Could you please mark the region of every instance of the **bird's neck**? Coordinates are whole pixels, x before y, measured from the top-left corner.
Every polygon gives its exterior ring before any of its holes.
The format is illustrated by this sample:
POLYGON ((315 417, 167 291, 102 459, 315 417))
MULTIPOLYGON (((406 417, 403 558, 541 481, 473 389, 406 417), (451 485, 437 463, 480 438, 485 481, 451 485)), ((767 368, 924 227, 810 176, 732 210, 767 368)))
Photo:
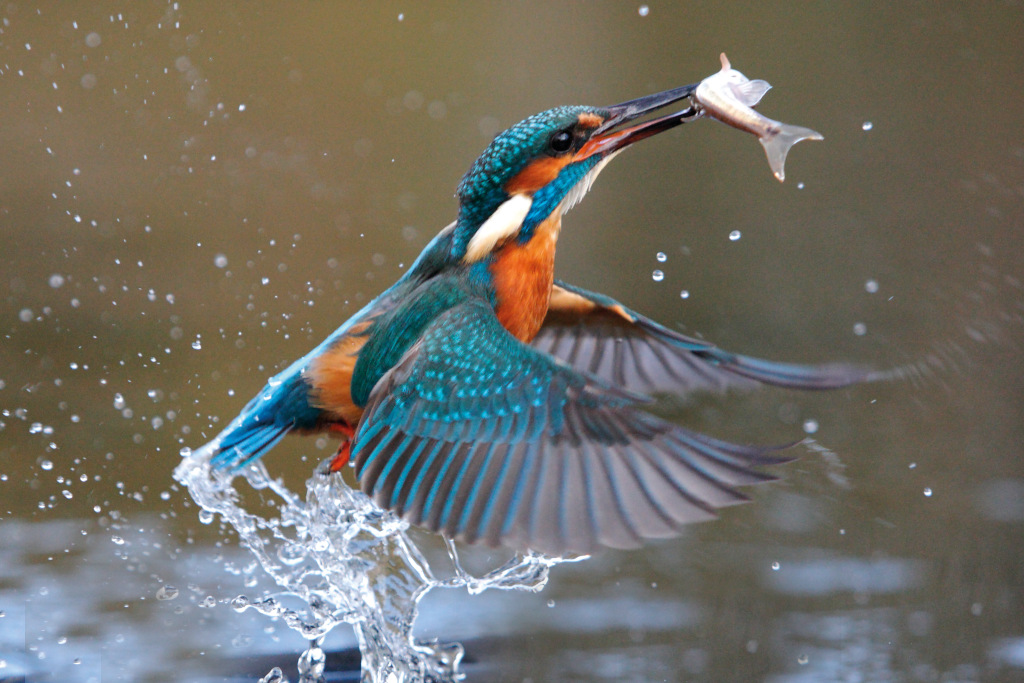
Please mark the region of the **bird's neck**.
POLYGON ((513 335, 528 344, 539 331, 548 310, 554 276, 554 262, 556 245, 561 226, 561 211, 555 211, 535 228, 530 240, 523 245, 513 239, 495 252, 490 266, 496 298, 495 312, 502 325, 513 335))

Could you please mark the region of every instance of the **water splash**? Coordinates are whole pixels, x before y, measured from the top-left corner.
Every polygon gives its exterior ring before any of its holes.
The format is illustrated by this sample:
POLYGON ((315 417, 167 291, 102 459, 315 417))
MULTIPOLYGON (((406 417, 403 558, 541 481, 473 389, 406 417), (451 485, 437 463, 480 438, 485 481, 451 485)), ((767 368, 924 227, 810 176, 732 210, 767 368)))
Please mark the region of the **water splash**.
POLYGON ((237 611, 251 609, 280 620, 312 643, 299 660, 300 682, 307 683, 323 680, 325 654, 319 647, 327 633, 342 623, 354 627, 362 657, 362 680, 367 683, 462 680, 458 669, 464 652, 458 643, 418 642, 411 636, 420 601, 433 588, 466 588, 472 595, 490 589, 541 591, 546 584, 551 566, 584 558, 554 558, 534 553, 517 554, 507 563, 477 578, 463 568, 454 544, 446 541, 453 569, 451 578, 438 579, 408 533, 408 523, 377 507, 366 495, 347 486, 340 474, 328 474, 325 462, 307 482, 305 499, 288 489, 281 480, 271 478, 259 461, 234 473, 211 467, 212 444, 197 451, 182 450, 183 459, 173 474, 188 490, 206 518, 217 515, 238 534, 242 546, 248 549, 281 590, 253 599, 241 594, 230 602, 237 611), (259 505, 273 512, 263 516, 246 508, 259 505), (244 480, 250 490, 235 486, 235 480, 244 480), (300 606, 292 609, 296 597, 300 606))

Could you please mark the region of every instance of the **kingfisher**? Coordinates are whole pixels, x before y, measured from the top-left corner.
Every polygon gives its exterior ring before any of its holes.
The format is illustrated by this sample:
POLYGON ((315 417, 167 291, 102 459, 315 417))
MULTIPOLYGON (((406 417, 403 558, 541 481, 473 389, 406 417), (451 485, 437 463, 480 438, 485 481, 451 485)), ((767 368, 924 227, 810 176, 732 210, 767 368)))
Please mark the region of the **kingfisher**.
POLYGON ((528 117, 497 136, 459 182, 457 218, 432 239, 405 274, 306 355, 275 376, 203 451, 217 468, 239 468, 262 456, 288 434, 333 433, 343 441, 326 469, 335 473, 351 462, 362 490, 380 505, 413 523, 462 542, 535 550, 549 555, 586 554, 600 547, 634 548, 646 539, 673 537, 688 523, 715 518, 717 509, 749 500, 735 487, 775 479, 760 467, 791 460, 776 447, 735 444, 692 431, 647 412, 650 396, 762 384, 799 389, 837 388, 864 380, 865 371, 845 364, 803 365, 763 360, 733 353, 667 328, 611 298, 554 278, 554 259, 564 215, 584 197, 607 162, 635 143, 701 117, 691 84, 607 107, 562 106, 528 117), (657 113, 677 102, 683 108, 664 115, 657 113))

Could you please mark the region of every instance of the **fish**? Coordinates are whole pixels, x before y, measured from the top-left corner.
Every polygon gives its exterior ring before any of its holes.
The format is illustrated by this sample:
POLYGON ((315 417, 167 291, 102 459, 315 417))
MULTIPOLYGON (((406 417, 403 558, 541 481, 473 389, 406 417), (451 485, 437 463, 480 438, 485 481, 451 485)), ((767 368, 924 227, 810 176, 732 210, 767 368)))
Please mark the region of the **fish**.
POLYGON ((735 128, 756 135, 766 152, 769 165, 776 178, 781 182, 785 179, 784 164, 790 148, 802 140, 824 140, 823 135, 809 128, 783 123, 766 117, 753 109, 772 86, 762 79, 751 80, 732 67, 724 51, 720 56, 722 67, 720 71, 700 82, 694 94, 694 100, 705 114, 735 128))

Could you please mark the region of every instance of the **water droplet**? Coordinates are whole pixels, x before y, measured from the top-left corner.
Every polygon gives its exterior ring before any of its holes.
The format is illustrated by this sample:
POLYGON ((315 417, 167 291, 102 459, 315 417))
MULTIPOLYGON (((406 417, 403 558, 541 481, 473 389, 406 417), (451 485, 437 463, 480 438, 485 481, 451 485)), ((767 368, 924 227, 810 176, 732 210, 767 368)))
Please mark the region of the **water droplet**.
POLYGON ((93 48, 97 47, 101 44, 102 40, 100 35, 96 32, 90 32, 85 38, 85 43, 88 47, 93 48))
POLYGON ((297 664, 297 668, 303 680, 316 680, 321 679, 326 663, 326 656, 322 649, 316 646, 312 646, 301 655, 297 664))
POLYGON ((53 469, 53 462, 48 460, 44 460, 40 462, 40 467, 45 471, 49 471, 53 469))
POLYGON ((781 567, 781 564, 777 561, 773 561, 771 565, 771 569, 774 571, 779 571, 781 567))
POLYGON ((802 182, 798 182, 797 185, 797 189, 800 190, 804 189, 805 188, 805 184, 802 182))
POLYGON ((652 279, 656 282, 661 282, 664 278, 664 273, 660 270, 655 269, 652 273, 652 279))
POLYGON ((203 524, 207 525, 212 523, 214 520, 214 513, 208 510, 201 510, 198 515, 199 521, 203 524))
POLYGON ((859 322, 854 324, 853 329, 854 334, 858 336, 865 336, 867 329, 864 323, 859 322))
POLYGON ((214 263, 217 268, 225 268, 228 264, 228 260, 226 256, 222 254, 217 254, 214 259, 214 263))
POLYGON ((931 488, 925 488, 923 492, 926 497, 930 497, 934 494, 931 488))
POLYGON ((866 131, 870 131, 873 127, 873 123, 870 121, 865 121, 862 125, 862 130, 866 131))
POLYGON ((734 230, 729 233, 729 241, 736 241, 740 239, 742 235, 739 230, 734 230))
POLYGON ((556 601, 552 599, 549 599, 546 604, 548 605, 546 606, 553 609, 556 605, 556 601))
POLYGON ((66 489, 63 489, 61 493, 65 498, 69 500, 73 498, 73 496, 72 492, 66 489))
POLYGON ((160 587, 156 593, 156 599, 162 601, 167 601, 175 599, 179 594, 179 590, 174 586, 169 584, 160 587))
POLYGON ((24 308, 19 313, 19 319, 23 322, 31 322, 34 316, 32 310, 28 308, 24 308))
POLYGON ((804 421, 803 426, 805 433, 809 434, 813 434, 817 432, 819 428, 819 424, 816 420, 812 419, 808 419, 804 421))
POLYGON ((125 540, 121 537, 116 535, 112 535, 114 536, 111 536, 111 540, 114 544, 119 545, 123 545, 125 544, 125 540))
POLYGON ((657 252, 656 257, 657 261, 661 262, 665 262, 667 259, 667 255, 663 252, 657 252))
POLYGON ((192 342, 191 347, 195 350, 201 350, 202 346, 201 341, 198 337, 196 340, 192 342))
POLYGON ((645 5, 639 5, 638 12, 639 16, 644 17, 648 16, 649 12, 649 6, 645 5))
POLYGON ((689 291, 684 289, 680 293, 680 298, 683 299, 687 299, 691 296, 689 291))
POLYGON ((239 595, 231 600, 230 605, 236 611, 240 613, 249 608, 251 603, 248 597, 244 595, 239 595))
POLYGON ((123 410, 126 406, 126 401, 121 393, 115 393, 113 400, 113 407, 118 410, 123 410))
POLYGON ((800 654, 797 659, 798 664, 802 666, 808 664, 809 660, 809 656, 805 654, 800 654))
POLYGON ((878 282, 872 279, 865 282, 865 290, 869 293, 876 293, 879 288, 878 282))
POLYGON ((286 683, 287 679, 282 670, 278 667, 274 667, 264 677, 259 680, 259 683, 286 683))
POLYGON ((49 277, 48 282, 51 287, 56 289, 61 287, 65 282, 65 277, 59 274, 54 274, 49 277))

